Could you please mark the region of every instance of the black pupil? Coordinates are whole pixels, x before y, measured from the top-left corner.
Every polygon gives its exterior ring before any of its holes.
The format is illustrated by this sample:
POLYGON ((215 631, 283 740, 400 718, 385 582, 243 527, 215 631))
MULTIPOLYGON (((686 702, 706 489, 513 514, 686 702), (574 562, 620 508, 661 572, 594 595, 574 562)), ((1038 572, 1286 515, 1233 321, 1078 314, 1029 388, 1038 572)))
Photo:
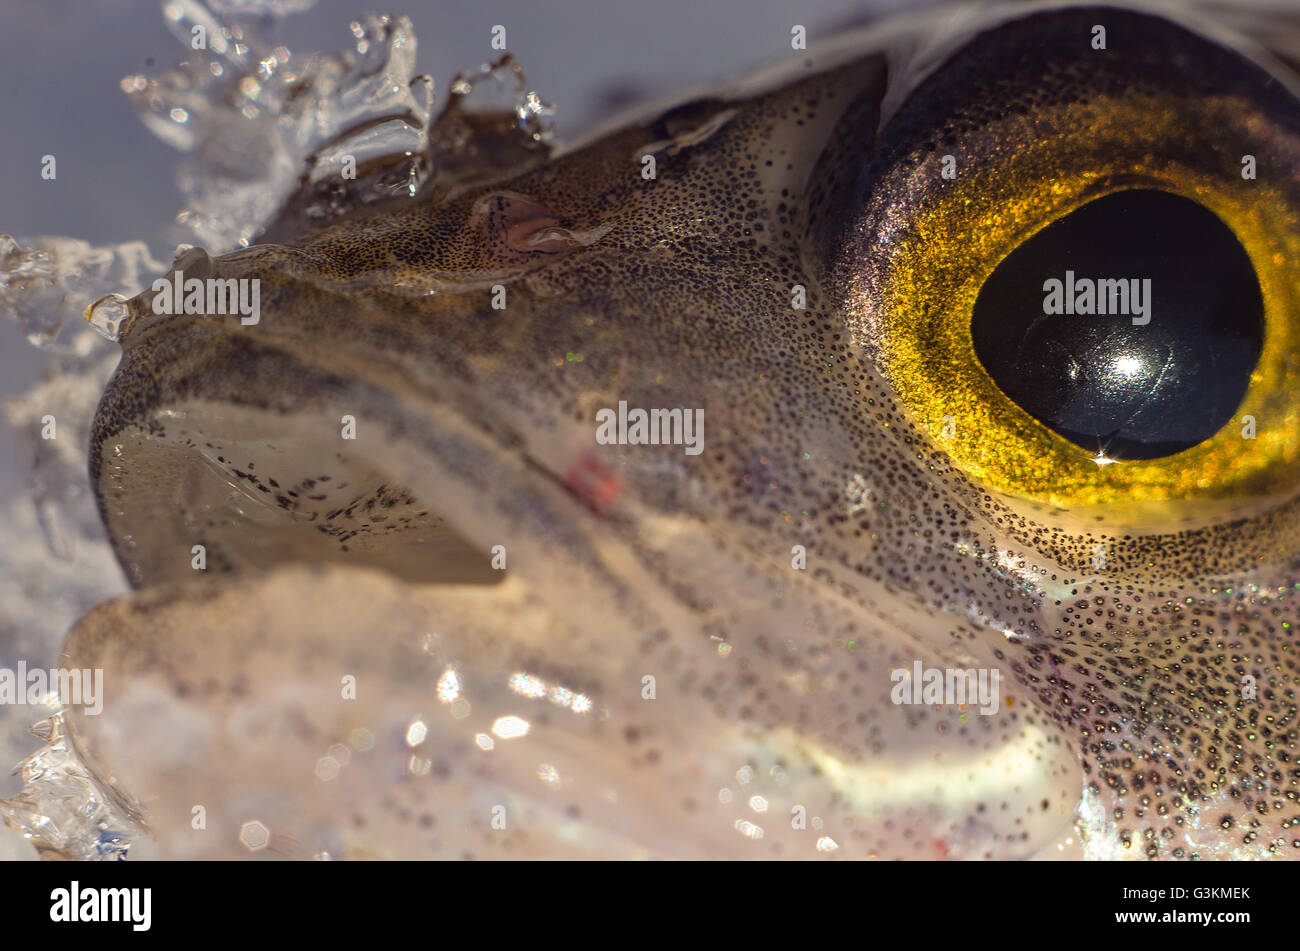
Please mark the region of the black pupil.
POLYGON ((998 387, 1029 414, 1087 451, 1113 459, 1149 459, 1178 453, 1211 437, 1232 418, 1242 400, 1262 348, 1263 304, 1257 277, 1246 252, 1231 230, 1213 213, 1192 200, 1155 190, 1130 190, 1097 199, 1056 222, 1023 243, 1001 263, 981 288, 972 315, 975 354, 998 387))

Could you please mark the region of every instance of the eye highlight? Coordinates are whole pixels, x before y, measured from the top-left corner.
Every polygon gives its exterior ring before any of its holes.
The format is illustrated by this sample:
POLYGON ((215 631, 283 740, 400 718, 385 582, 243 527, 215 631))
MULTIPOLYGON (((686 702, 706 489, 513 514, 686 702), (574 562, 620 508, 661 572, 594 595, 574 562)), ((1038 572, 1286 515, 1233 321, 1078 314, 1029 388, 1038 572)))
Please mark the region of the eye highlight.
POLYGON ((914 419, 963 471, 988 487, 1065 507, 1192 498, 1236 498, 1293 488, 1300 386, 1300 294, 1294 272, 1300 257, 1300 128, 1295 97, 1253 62, 1163 19, 1107 9, 1039 13, 978 36, 921 85, 882 132, 881 144, 857 185, 862 212, 835 266, 850 331, 872 354, 914 419), (1099 286, 1105 294, 1123 313, 1096 314, 1099 286), (1097 24, 1106 26, 1107 50, 1088 43, 1097 24), (1072 303, 1084 299, 1082 314, 1064 312, 1067 289, 1072 303), (1124 278, 1129 300, 1121 301, 1116 283, 1124 278))

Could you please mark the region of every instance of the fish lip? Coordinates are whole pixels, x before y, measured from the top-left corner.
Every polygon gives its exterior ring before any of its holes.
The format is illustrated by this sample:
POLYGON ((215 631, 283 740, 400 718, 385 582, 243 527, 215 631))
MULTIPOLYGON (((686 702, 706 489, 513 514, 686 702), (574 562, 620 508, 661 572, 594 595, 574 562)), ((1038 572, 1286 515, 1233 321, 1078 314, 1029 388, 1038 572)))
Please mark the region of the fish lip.
MULTIPOLYGON (((112 451, 123 432, 151 432, 154 419, 182 413, 206 400, 265 414, 268 420, 292 410, 296 394, 323 393, 314 406, 342 409, 348 397, 375 407, 371 418, 395 424, 412 440, 416 434, 439 447, 429 452, 447 463, 445 483, 423 481, 457 493, 455 502, 438 491, 415 490, 420 502, 480 551, 488 553, 493 536, 478 529, 469 496, 508 476, 514 484, 512 509, 535 526, 537 534, 595 557, 591 534, 597 524, 627 523, 587 504, 566 475, 532 453, 520 426, 472 388, 449 382, 428 388, 409 376, 402 367, 384 360, 363 360, 341 349, 327 346, 300 352, 301 338, 258 333, 234 323, 184 317, 145 324, 123 349, 123 357, 103 394, 92 427, 89 470, 99 509, 117 558, 136 587, 150 583, 132 570, 134 530, 118 517, 110 482, 112 451), (295 380, 286 391, 281 381, 295 380)), ((408 475, 421 469, 411 448, 406 462, 408 475)), ((394 482, 409 488, 416 483, 394 473, 394 482)), ((137 493, 158 487, 136 487, 137 493)))

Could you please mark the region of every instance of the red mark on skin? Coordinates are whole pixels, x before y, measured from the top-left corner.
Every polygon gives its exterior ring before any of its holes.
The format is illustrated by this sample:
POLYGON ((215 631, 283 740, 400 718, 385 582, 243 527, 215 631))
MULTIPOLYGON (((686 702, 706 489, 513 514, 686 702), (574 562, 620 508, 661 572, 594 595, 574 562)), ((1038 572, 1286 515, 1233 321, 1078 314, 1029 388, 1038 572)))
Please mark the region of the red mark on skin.
POLYGON ((949 851, 947 843, 943 840, 938 838, 932 840, 932 846, 935 851, 935 858, 941 861, 947 859, 949 851))
POLYGON ((606 508, 621 491, 621 486, 613 473, 590 452, 584 451, 573 466, 565 473, 564 482, 569 489, 599 514, 606 508))

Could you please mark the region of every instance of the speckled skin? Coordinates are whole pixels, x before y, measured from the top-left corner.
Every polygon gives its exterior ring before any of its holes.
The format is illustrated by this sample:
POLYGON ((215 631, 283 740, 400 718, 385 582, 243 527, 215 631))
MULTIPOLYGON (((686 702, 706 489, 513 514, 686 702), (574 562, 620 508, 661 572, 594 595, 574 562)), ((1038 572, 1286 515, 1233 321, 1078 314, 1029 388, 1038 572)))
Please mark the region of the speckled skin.
MULTIPOLYGON (((368 210, 301 238, 214 258, 213 275, 261 279, 262 321, 148 315, 145 294, 94 424, 91 472, 108 531, 137 595, 94 610, 70 636, 65 662, 107 667, 106 713, 70 719, 81 752, 146 820, 164 855, 241 855, 235 829, 256 815, 282 837, 276 854, 487 856, 544 855, 971 858, 1058 855, 1202 858, 1300 854, 1293 621, 1298 575, 1294 506, 1284 498, 1240 500, 1187 528, 1177 500, 1143 511, 1070 509, 985 490, 913 423, 852 312, 843 250, 858 225, 861 173, 908 72, 876 49, 908 49, 905 32, 863 37, 857 58, 807 56, 774 87, 695 100, 502 181, 460 192, 431 187, 414 200, 368 210), (925 667, 996 667, 1004 674, 997 712, 891 703, 891 670, 925 667), (630 406, 704 408, 706 447, 596 445, 594 414, 623 400, 630 406), (519 670, 591 697, 594 710, 578 715, 505 688, 519 670), (377 738, 331 781, 311 765, 362 725, 377 738), (458 718, 431 686, 451 666, 474 710, 458 718), (507 713, 530 720, 528 737, 478 742, 507 713), (212 836, 192 834, 189 808, 207 805, 212 836), (416 716, 430 733, 416 746, 401 737, 416 716), (340 678, 358 677, 359 700, 338 699, 340 678), (493 545, 505 546, 507 570, 485 569, 493 545), (205 545, 208 569, 196 578, 190 546, 205 545), (1093 571, 1088 554, 1106 544, 1108 567, 1093 571), (342 416, 355 417, 357 439, 340 439, 342 416), (794 284, 807 288, 807 309, 791 308, 794 284), (656 178, 641 177, 643 154, 656 156, 656 178), (557 230, 529 248, 538 220, 557 230), (1245 674, 1257 680, 1257 699, 1241 698, 1245 674), (504 830, 491 825, 495 804, 511 817, 504 830), (506 308, 492 308, 494 284, 506 287, 506 308)), ((1121 31, 1127 17, 1111 10, 1095 15, 1121 31)))

